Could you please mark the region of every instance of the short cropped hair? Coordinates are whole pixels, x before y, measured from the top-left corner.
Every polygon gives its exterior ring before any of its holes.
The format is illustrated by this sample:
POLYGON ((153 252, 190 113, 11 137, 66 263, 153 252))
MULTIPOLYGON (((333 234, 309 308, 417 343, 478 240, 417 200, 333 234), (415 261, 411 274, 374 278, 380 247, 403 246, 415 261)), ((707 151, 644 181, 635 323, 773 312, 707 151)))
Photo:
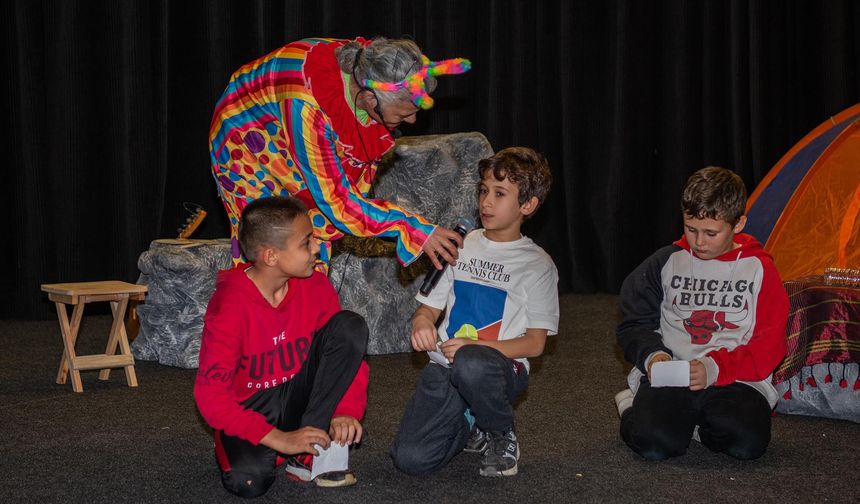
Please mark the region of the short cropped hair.
POLYGON ((483 179, 488 171, 492 171, 494 178, 500 181, 507 179, 518 187, 518 201, 521 206, 533 197, 537 198, 540 205, 547 199, 552 183, 552 177, 548 163, 545 157, 532 149, 525 147, 509 147, 498 152, 489 158, 478 161, 479 178, 483 179))
POLYGON ((241 249, 247 259, 251 262, 255 262, 262 248, 269 246, 278 248, 282 248, 291 234, 294 220, 301 215, 306 215, 308 210, 306 205, 300 200, 294 197, 271 196, 255 200, 248 204, 242 211, 238 233, 238 238, 241 249))
MULTIPOLYGON (((382 37, 375 37, 367 47, 356 41, 347 43, 336 50, 336 55, 341 71, 356 79, 359 87, 363 87, 361 81, 368 79, 380 82, 400 82, 420 70, 423 66, 421 49, 414 41, 407 39, 389 39, 382 37)), ((389 92, 375 89, 376 94, 384 104, 400 101, 407 101, 412 103, 412 93, 407 87, 399 90, 389 92)), ((427 77, 424 82, 427 93, 431 93, 436 87, 436 79, 432 77, 427 77)))
POLYGON ((688 179, 681 198, 681 208, 683 213, 694 218, 701 219, 707 218, 725 221, 734 226, 744 214, 747 199, 746 190, 743 180, 735 173, 725 168, 710 166, 697 171, 688 179))

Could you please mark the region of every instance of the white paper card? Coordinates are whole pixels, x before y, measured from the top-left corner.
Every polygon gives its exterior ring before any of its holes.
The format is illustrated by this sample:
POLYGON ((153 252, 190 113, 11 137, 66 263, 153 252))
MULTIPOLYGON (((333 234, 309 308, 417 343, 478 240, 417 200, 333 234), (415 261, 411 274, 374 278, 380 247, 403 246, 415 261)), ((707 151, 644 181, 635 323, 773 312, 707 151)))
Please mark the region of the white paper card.
POLYGON ((437 351, 426 352, 432 361, 445 367, 450 367, 450 364, 445 356, 441 352, 437 351))
POLYGON ((431 360, 432 361, 445 367, 450 367, 450 363, 441 351, 439 344, 437 342, 437 350, 433 351, 428 351, 427 353, 431 360))
POLYGON ((688 361, 679 360, 677 361, 663 361, 654 363, 651 368, 651 387, 689 387, 690 383, 689 378, 690 369, 688 361))
POLYGON ((313 458, 311 477, 312 480, 321 474, 336 471, 344 471, 348 469, 348 451, 349 447, 335 442, 331 442, 328 449, 324 449, 318 445, 314 445, 319 454, 313 458))

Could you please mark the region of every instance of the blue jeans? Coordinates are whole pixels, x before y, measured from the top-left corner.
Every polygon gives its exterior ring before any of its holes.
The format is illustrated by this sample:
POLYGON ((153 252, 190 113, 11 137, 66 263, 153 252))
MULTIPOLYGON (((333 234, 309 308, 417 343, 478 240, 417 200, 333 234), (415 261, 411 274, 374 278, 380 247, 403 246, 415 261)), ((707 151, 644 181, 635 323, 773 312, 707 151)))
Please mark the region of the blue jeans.
POLYGON ((424 368, 417 389, 409 402, 391 448, 391 454, 395 467, 408 474, 426 474, 444 467, 455 455, 463 450, 470 434, 470 425, 464 413, 469 408, 478 427, 485 431, 502 433, 514 427, 513 401, 528 387, 528 374, 523 367, 492 348, 476 345, 467 345, 459 349, 450 368, 431 363, 424 368))

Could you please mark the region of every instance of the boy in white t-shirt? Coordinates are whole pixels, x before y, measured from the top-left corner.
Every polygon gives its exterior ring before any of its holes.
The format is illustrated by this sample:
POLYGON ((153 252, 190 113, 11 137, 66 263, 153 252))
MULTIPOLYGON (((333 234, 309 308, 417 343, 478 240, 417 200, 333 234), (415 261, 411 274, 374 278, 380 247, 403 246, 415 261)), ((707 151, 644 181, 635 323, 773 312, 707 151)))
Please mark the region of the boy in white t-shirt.
POLYGON ((548 194, 552 178, 545 158, 531 149, 513 146, 479 162, 480 181, 478 191, 480 217, 483 227, 468 234, 455 266, 449 267, 435 288, 426 296, 419 294, 415 297, 422 303, 413 316, 411 341, 415 350, 439 353, 423 370, 417 389, 409 402, 391 450, 395 466, 407 474, 426 474, 444 466, 461 451, 482 453, 480 475, 485 476, 509 476, 517 473, 519 446, 514 427, 513 401, 527 388, 529 371, 528 357, 536 357, 542 354, 547 336, 557 332, 559 314, 557 285, 558 273, 552 260, 542 249, 519 232, 523 221, 533 215, 548 194), (444 309, 445 317, 437 331, 436 323, 444 309))

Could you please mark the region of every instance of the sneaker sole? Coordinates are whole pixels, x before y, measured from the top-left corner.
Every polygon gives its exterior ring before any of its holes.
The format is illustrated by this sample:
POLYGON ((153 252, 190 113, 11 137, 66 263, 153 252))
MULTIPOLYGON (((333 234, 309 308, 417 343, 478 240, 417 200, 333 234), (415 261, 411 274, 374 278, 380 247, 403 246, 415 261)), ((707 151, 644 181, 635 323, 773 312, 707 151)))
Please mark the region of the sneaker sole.
POLYGON ((287 478, 292 481, 299 484, 308 485, 308 486, 314 483, 308 479, 302 477, 293 473, 287 472, 286 473, 287 478))
POLYGON ((323 479, 322 475, 316 478, 314 482, 318 487, 327 488, 336 488, 350 486, 356 484, 357 480, 353 474, 347 473, 343 480, 333 480, 323 479))
POLYGON ((497 471, 493 469, 488 469, 482 468, 480 471, 480 475, 486 477, 495 477, 512 476, 518 474, 518 466, 515 466, 509 469, 501 471, 497 471))
POLYGON ((285 470, 287 477, 294 481, 301 482, 310 483, 310 477, 311 473, 309 470, 292 466, 288 466, 285 470))

